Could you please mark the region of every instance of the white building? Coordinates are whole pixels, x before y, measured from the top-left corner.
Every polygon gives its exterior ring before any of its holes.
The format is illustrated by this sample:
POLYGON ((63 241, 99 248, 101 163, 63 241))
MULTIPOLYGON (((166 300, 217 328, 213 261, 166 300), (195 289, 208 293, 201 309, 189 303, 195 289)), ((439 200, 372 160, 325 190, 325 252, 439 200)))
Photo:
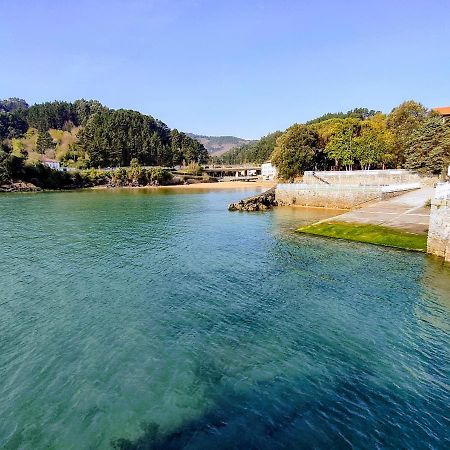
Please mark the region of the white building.
POLYGON ((263 180, 272 180, 276 179, 277 175, 277 171, 276 167, 271 164, 271 162, 266 162, 261 165, 261 176, 263 180))
POLYGON ((43 164, 52 169, 60 171, 61 169, 60 162, 56 160, 50 159, 44 159, 43 162, 43 164))

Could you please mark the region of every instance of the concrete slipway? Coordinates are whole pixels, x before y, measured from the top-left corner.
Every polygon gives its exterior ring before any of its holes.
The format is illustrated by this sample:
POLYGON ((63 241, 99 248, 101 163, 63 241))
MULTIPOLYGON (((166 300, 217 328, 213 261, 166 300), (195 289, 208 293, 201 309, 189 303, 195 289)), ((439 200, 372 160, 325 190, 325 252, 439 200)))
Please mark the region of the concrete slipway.
POLYGON ((366 206, 329 219, 323 222, 340 222, 357 223, 379 225, 398 228, 408 232, 424 234, 428 232, 430 217, 430 207, 424 206, 434 197, 434 188, 425 187, 420 189, 409 192, 393 198, 372 202, 366 206))

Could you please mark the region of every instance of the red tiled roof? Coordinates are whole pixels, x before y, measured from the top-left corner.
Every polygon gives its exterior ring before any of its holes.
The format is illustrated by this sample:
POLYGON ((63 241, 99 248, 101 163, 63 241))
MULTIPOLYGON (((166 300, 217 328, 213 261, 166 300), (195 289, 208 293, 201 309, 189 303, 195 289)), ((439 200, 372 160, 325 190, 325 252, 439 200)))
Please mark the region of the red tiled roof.
POLYGON ((443 115, 450 115, 450 106, 448 107, 439 107, 433 108, 433 110, 443 115))

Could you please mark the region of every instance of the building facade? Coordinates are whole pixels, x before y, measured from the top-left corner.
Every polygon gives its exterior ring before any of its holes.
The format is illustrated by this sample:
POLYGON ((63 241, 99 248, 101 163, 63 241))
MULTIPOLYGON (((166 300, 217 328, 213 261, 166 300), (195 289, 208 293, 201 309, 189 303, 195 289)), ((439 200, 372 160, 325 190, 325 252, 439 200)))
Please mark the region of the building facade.
POLYGON ((450 120, 450 107, 437 107, 432 109, 435 111, 439 113, 442 117, 443 118, 443 122, 450 120))
POLYGON ((61 169, 60 162, 56 160, 50 159, 44 159, 43 162, 43 164, 52 169, 60 171, 61 169))
POLYGON ((261 176, 263 180, 273 180, 277 178, 277 171, 276 167, 271 164, 271 162, 266 162, 261 165, 261 176))

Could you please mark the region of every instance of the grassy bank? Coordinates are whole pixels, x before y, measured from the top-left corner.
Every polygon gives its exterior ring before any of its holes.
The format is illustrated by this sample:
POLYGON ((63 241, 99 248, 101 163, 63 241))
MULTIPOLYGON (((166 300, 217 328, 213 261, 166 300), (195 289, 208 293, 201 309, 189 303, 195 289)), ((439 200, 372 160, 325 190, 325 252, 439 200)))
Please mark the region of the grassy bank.
POLYGON ((324 222, 302 227, 296 231, 314 235, 329 237, 392 247, 418 251, 426 251, 427 241, 427 236, 421 234, 409 233, 398 229, 376 225, 338 222, 324 222))

